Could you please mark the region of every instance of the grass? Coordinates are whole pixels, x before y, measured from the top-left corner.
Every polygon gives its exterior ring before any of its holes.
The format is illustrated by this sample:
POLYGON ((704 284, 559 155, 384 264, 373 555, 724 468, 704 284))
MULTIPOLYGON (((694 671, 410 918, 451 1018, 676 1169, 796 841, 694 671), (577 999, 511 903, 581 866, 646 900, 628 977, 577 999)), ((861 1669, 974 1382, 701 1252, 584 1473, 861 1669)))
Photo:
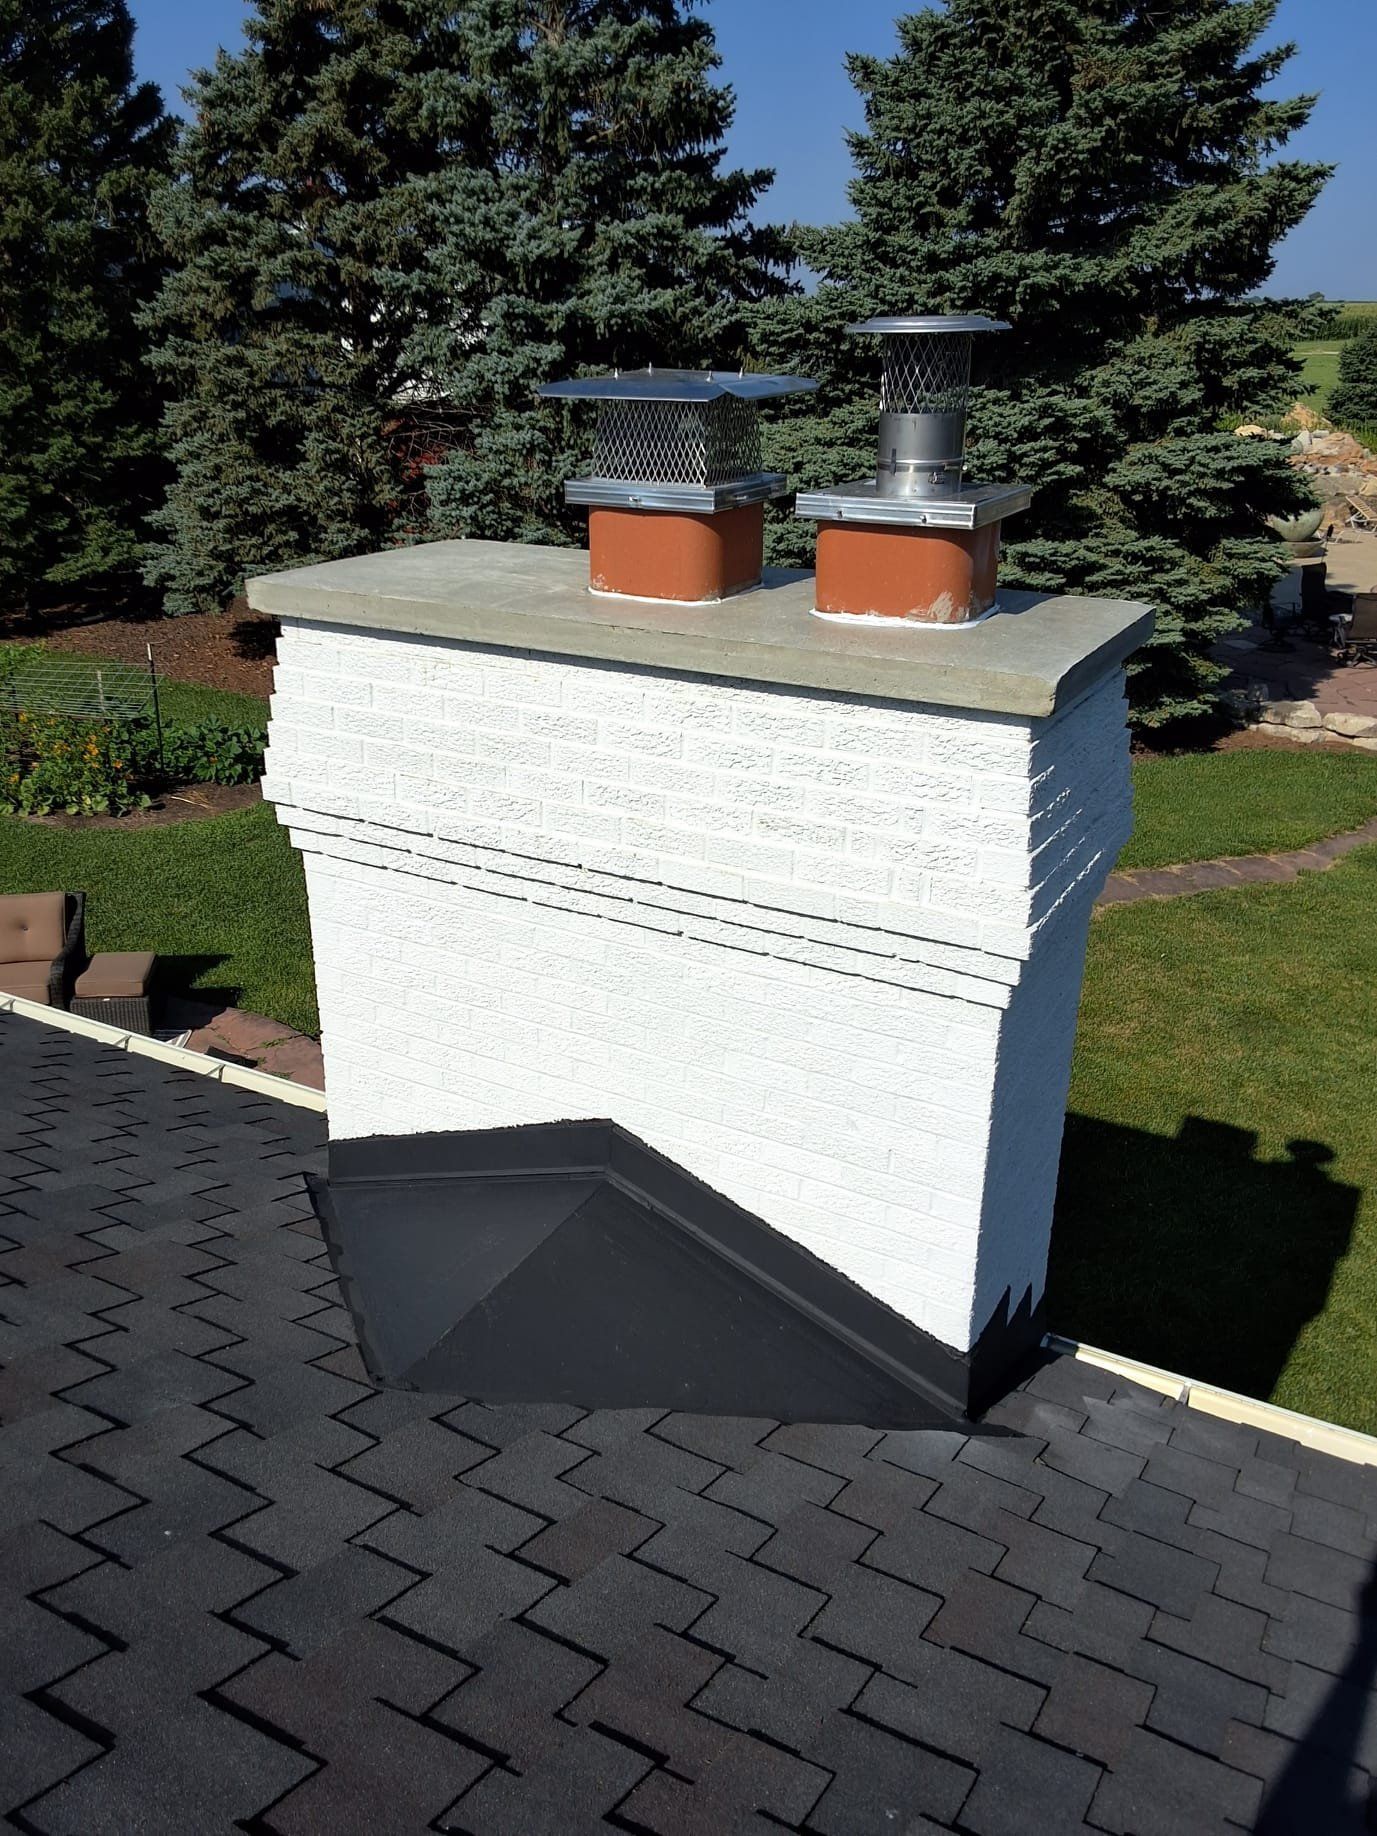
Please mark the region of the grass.
POLYGON ((154 949, 163 959, 171 987, 229 992, 237 1004, 309 1033, 319 1029, 301 863, 269 806, 258 806, 217 818, 136 830, 74 830, 38 825, 11 817, 0 818, 0 892, 79 888, 89 893, 87 941, 93 949, 154 949))
POLYGON ((188 726, 215 719, 237 727, 266 730, 269 704, 259 698, 200 685, 161 679, 159 683, 159 699, 162 717, 167 723, 188 726))
POLYGON ((1105 910, 1092 927, 1053 1244, 1048 1319, 1060 1332, 1363 1430, 1377 1426, 1377 1133, 1371 1113, 1377 1072, 1377 860, 1376 847, 1293 883, 1105 910))
POLYGON ((1358 827, 1377 813, 1377 756, 1354 751, 1316 752, 1251 749, 1136 760, 1134 770, 1135 830, 1118 864, 1125 869, 1158 867, 1180 862, 1304 847, 1322 837, 1358 827))
POLYGON ((1296 347, 1293 355, 1302 360, 1303 367, 1298 398, 1307 406, 1322 414, 1326 412, 1331 393, 1338 380, 1338 365, 1341 346, 1332 339, 1307 342, 1296 347))

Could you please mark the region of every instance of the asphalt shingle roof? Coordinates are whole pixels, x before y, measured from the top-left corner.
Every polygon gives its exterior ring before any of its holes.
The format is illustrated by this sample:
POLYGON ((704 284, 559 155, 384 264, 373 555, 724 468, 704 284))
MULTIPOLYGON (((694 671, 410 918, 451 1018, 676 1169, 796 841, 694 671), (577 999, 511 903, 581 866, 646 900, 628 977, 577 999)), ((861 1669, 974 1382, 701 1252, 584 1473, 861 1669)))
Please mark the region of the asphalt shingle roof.
POLYGON ((1361 1831, 1377 1749, 1376 1473, 1203 1415, 1069 1359, 1050 1363, 992 1414, 1003 1434, 899 1433, 657 1413, 500 1406, 370 1388, 303 1192, 302 1171, 323 1166, 323 1122, 316 1116, 12 1017, 0 1021, 0 1803, 11 1827, 63 1836, 391 1832, 809 1832, 1128 1833, 1361 1831))

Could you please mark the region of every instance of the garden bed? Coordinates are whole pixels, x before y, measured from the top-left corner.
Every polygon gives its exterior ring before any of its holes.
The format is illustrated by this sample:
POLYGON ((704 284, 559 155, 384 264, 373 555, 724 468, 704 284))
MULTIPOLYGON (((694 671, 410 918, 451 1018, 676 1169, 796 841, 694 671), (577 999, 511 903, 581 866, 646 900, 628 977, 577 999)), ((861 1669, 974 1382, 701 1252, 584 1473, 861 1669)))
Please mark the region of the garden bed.
POLYGON ((168 787, 147 808, 139 808, 117 816, 108 814, 84 815, 63 811, 31 816, 17 815, 15 819, 36 826, 51 827, 81 832, 104 830, 134 831, 164 825, 207 819, 247 808, 262 801, 260 785, 256 782, 236 785, 193 783, 168 787))

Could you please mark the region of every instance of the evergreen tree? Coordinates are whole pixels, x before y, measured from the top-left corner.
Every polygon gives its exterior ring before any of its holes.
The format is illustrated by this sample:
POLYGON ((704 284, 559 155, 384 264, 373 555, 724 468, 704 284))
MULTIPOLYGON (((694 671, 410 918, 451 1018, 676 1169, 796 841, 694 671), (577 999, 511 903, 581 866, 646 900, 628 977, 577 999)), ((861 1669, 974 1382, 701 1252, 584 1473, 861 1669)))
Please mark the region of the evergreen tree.
MULTIPOLYGON (((797 233, 801 257, 822 277, 814 296, 778 302, 758 313, 757 357, 822 378, 820 402, 779 419, 775 455, 808 485, 864 474, 872 467, 877 355, 841 328, 876 311, 983 311, 1012 322, 1014 331, 976 343, 985 382, 972 399, 970 473, 1035 486, 1033 509, 1007 525, 1005 584, 1141 598, 1158 608, 1157 636, 1130 665, 1136 718, 1147 725, 1206 711, 1222 672, 1206 652, 1265 597, 1279 568, 1263 516, 1288 509, 1300 488, 1273 447, 1225 432, 1230 421, 1290 402, 1298 370, 1289 353, 1323 316, 1323 307, 1252 298, 1271 271, 1274 244, 1303 217, 1327 177, 1327 168, 1271 157, 1306 120, 1314 98, 1279 98, 1266 90, 1293 48, 1257 49, 1275 0, 944 0, 940 8, 901 19, 894 58, 851 57, 849 72, 865 103, 866 131, 852 136, 854 221, 797 233)), ((803 559, 808 527, 776 525, 775 558, 803 559)))
POLYGON ((159 256, 147 219, 149 197, 166 171, 173 131, 155 85, 133 83, 132 24, 125 0, 0 0, 0 608, 35 608, 55 594, 113 585, 136 569, 142 538, 140 519, 159 491, 156 390, 141 363, 133 316, 157 285, 159 256))
POLYGON ((1377 428, 1377 320, 1367 320, 1346 340, 1341 349, 1338 370, 1338 379, 1329 404, 1329 412, 1339 422, 1366 428, 1377 428))
POLYGON ((417 323, 449 308, 423 274, 447 167, 473 156, 457 9, 446 0, 258 0, 245 51, 196 74, 187 95, 196 117, 182 139, 179 183, 162 200, 159 222, 174 268, 147 322, 156 341, 153 359, 173 396, 166 423, 177 474, 159 521, 166 537, 152 558, 149 577, 165 586, 169 611, 220 607, 247 573, 360 551, 403 538, 415 524, 416 429, 430 410, 434 388, 413 357, 417 323))
POLYGON ((721 173, 718 143, 733 102, 708 80, 716 61, 709 29, 667 0, 258 0, 248 51, 196 76, 180 184, 165 199, 160 220, 176 267, 152 316, 159 365, 176 397, 167 419, 178 475, 162 519, 168 538, 153 560, 171 611, 220 604, 245 573, 436 533, 557 538, 564 523, 560 487, 588 436, 585 421, 537 402, 538 383, 581 367, 737 356, 741 343, 738 302, 768 290, 770 242, 740 222, 768 174, 721 173))
POLYGON ((432 321, 418 341, 463 423, 463 435, 429 482, 435 532, 531 540, 565 539, 584 524, 564 511, 561 483, 587 458, 588 414, 538 403, 534 391, 542 381, 614 366, 736 364, 744 354, 742 304, 780 290, 781 237, 750 226, 747 215, 772 173, 722 169, 722 139, 735 111, 732 93, 711 80, 720 62, 710 26, 679 0, 475 0, 465 8, 471 102, 487 158, 455 172, 430 267, 453 308, 447 321, 432 321))

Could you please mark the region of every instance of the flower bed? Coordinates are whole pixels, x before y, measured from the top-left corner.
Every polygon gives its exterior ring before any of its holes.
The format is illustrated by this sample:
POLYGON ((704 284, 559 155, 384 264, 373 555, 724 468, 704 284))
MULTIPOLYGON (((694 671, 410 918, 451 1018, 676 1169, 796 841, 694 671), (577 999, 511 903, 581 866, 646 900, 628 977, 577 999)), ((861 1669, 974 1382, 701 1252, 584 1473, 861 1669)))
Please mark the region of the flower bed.
POLYGON ((262 732, 214 720, 187 726, 165 725, 160 748, 156 724, 149 718, 101 720, 12 709, 0 711, 0 809, 27 814, 121 815, 148 806, 157 793, 173 784, 208 783, 231 785, 252 782, 261 774, 264 745, 262 732))

